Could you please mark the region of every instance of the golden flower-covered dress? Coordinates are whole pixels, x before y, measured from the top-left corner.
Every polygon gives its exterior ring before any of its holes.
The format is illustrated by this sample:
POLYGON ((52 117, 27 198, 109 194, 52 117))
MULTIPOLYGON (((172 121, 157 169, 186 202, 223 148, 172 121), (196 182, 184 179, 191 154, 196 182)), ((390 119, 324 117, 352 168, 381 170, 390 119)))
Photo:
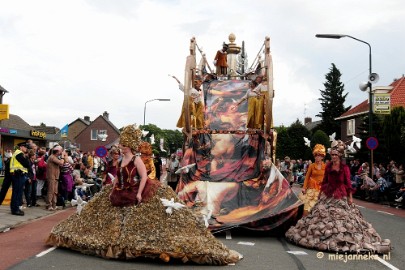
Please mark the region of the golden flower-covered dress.
MULTIPOLYGON (((241 255, 235 251, 230 250, 221 242, 215 238, 205 226, 202 218, 197 216, 188 208, 172 209, 170 214, 161 199, 165 199, 174 203, 182 204, 175 192, 170 187, 161 185, 160 182, 148 179, 142 194, 143 199, 140 204, 123 207, 113 206, 110 197, 112 193, 113 185, 107 185, 88 202, 79 213, 75 213, 54 227, 47 240, 47 244, 79 251, 85 254, 99 256, 104 258, 130 260, 138 257, 159 258, 167 263, 171 258, 180 260, 185 263, 189 261, 200 264, 225 265, 240 261, 241 255)), ((136 169, 121 170, 132 174, 124 175, 123 179, 133 179, 136 175, 136 169)), ((135 181, 135 185, 139 185, 139 181, 135 181)))

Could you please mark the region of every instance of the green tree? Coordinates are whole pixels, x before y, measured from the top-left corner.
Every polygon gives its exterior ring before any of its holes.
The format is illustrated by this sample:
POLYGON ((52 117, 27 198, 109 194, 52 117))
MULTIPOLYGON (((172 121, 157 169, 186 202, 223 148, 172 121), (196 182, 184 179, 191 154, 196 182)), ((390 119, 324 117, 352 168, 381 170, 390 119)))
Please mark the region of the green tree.
POLYGON ((148 133, 143 139, 146 141, 151 142, 151 136, 153 135, 154 139, 154 143, 152 145, 152 149, 155 154, 159 153, 162 156, 166 156, 170 153, 174 153, 177 149, 182 148, 183 142, 183 136, 181 132, 177 130, 169 130, 165 129, 163 130, 153 124, 149 124, 147 125, 142 125, 139 127, 143 130, 148 131, 148 133), (161 150, 160 145, 160 140, 163 139, 164 143, 163 149, 164 151, 161 150))
POLYGON ((275 127, 275 128, 277 132, 276 154, 276 158, 282 160, 290 151, 289 135, 287 132, 287 128, 283 125, 279 127, 275 127))
MULTIPOLYGON (((385 136, 383 132, 383 126, 384 118, 379 115, 373 115, 373 126, 372 124, 373 132, 373 137, 377 138, 379 142, 379 145, 377 149, 373 151, 373 162, 378 163, 382 162, 386 163, 388 158, 389 154, 385 140, 385 136)), ((360 119, 361 122, 358 128, 359 133, 359 137, 362 141, 361 144, 361 148, 355 153, 350 155, 362 161, 366 161, 370 163, 371 159, 371 151, 367 148, 366 143, 367 139, 370 137, 369 132, 369 119, 368 115, 366 115, 360 119)))
POLYGON ((344 90, 344 84, 340 80, 341 74, 333 62, 328 74, 325 75, 326 81, 324 84, 325 90, 320 90, 321 94, 321 98, 319 98, 323 110, 317 116, 322 119, 319 128, 328 134, 332 134, 336 131, 336 138, 341 138, 341 125, 340 121, 334 120, 350 109, 350 107, 344 107, 344 103, 346 99, 348 93, 343 94, 344 90))
POLYGON ((290 150, 289 156, 294 159, 297 159, 304 158, 306 152, 308 147, 305 145, 303 137, 304 138, 305 137, 309 138, 311 134, 309 130, 297 119, 296 122, 292 123, 290 127, 287 128, 288 138, 289 138, 290 150))
POLYGON ((387 159, 392 159, 396 161, 404 164, 405 160, 404 154, 405 152, 405 146, 403 136, 404 133, 400 133, 403 132, 405 128, 405 111, 404 107, 396 107, 391 110, 391 114, 384 117, 383 124, 383 135, 385 138, 385 142, 388 152, 387 159))

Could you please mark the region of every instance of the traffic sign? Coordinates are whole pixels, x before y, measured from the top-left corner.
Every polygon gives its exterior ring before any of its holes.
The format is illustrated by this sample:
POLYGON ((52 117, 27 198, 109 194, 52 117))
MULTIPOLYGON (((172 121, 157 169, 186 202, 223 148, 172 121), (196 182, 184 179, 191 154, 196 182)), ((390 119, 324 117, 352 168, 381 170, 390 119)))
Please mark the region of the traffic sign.
POLYGON ((98 157, 102 158, 106 156, 107 156, 108 151, 106 147, 102 146, 100 146, 95 149, 95 153, 98 157))
POLYGON ((366 141, 366 144, 367 148, 371 150, 375 150, 378 146, 379 144, 377 138, 373 137, 369 137, 366 141))

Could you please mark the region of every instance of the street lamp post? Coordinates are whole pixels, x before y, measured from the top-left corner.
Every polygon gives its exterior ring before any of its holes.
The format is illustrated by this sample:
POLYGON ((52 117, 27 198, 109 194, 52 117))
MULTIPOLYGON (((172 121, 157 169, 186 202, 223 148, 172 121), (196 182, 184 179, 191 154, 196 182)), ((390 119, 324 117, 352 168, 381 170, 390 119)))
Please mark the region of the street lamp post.
MULTIPOLYGON (((368 43, 364 41, 349 35, 339 34, 316 34, 317 39, 318 38, 323 38, 338 39, 346 37, 350 38, 365 44, 369 47, 369 74, 368 81, 367 85, 369 89, 369 110, 368 114, 369 120, 369 137, 371 137, 373 132, 372 125, 372 119, 373 117, 372 112, 373 108, 372 91, 372 81, 376 80, 376 79, 372 74, 372 58, 371 45, 368 43)), ((370 156, 371 160, 370 168, 370 177, 372 178, 373 159, 373 155, 372 150, 370 150, 371 152, 370 156)))
POLYGON ((146 105, 148 102, 157 101, 155 100, 160 101, 170 101, 170 99, 152 99, 147 101, 146 100, 144 107, 144 119, 143 124, 145 127, 145 123, 146 109, 146 105))

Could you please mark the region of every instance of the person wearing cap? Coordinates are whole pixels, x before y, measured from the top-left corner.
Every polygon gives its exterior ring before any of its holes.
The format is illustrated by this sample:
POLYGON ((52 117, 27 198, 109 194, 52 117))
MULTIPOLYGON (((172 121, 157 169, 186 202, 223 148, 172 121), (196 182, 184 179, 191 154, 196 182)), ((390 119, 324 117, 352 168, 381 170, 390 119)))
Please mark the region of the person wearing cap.
POLYGON ((302 194, 300 198, 304 203, 304 211, 303 216, 307 215, 311 209, 315 204, 318 200, 318 197, 325 171, 325 164, 323 161, 326 153, 325 148, 322 144, 316 144, 313 149, 313 155, 315 159, 315 162, 309 165, 305 178, 302 190, 302 194))
POLYGON ((12 194, 10 206, 12 215, 16 215, 23 216, 24 212, 20 208, 22 205, 22 201, 25 182, 27 181, 27 177, 29 165, 29 162, 26 156, 27 152, 27 146, 26 142, 22 142, 18 144, 18 147, 13 154, 10 160, 10 171, 12 182, 12 194))

